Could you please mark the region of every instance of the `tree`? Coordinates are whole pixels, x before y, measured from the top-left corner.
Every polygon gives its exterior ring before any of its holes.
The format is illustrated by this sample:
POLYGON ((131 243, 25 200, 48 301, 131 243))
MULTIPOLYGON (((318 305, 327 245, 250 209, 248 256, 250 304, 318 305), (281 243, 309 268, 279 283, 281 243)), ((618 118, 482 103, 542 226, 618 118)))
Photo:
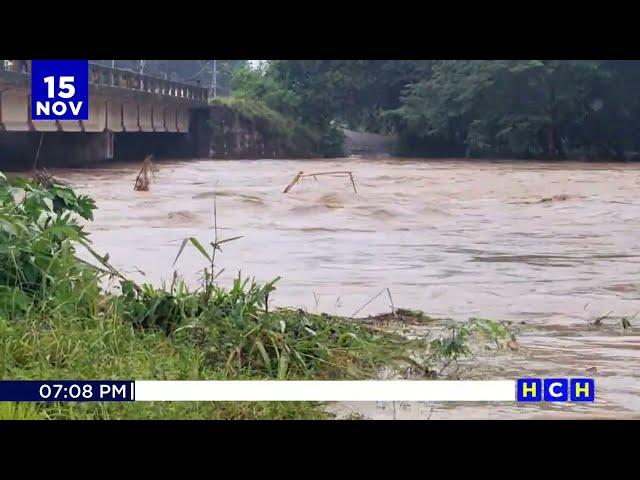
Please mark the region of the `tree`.
POLYGON ((281 60, 272 62, 265 76, 272 79, 283 91, 290 92, 296 99, 295 105, 296 115, 301 121, 319 125, 325 125, 333 121, 347 125, 351 128, 378 131, 385 128, 384 112, 399 106, 401 92, 408 83, 418 81, 426 75, 431 61, 358 60, 281 60))
POLYGON ((490 154, 528 156, 543 156, 547 158, 565 157, 576 145, 584 144, 585 139, 578 136, 579 128, 597 112, 594 106, 609 75, 600 61, 495 60, 491 61, 473 60, 469 61, 435 61, 429 78, 410 86, 402 99, 402 106, 396 112, 408 132, 421 139, 439 139, 452 144, 465 146, 468 154, 490 154))

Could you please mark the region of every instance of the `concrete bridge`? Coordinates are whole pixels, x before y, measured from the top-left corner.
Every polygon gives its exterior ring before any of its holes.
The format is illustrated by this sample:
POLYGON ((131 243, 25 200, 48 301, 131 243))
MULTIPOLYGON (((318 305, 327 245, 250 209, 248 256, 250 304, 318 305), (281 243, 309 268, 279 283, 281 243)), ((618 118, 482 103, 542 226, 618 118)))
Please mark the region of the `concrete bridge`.
POLYGON ((207 156, 210 144, 207 123, 209 117, 207 89, 195 85, 167 80, 120 69, 110 68, 95 64, 89 64, 89 121, 33 121, 31 117, 31 86, 30 61, 0 60, 0 168, 12 166, 31 166, 37 157, 39 166, 51 164, 84 164, 113 159, 120 160, 141 159, 147 155, 183 157, 207 156))

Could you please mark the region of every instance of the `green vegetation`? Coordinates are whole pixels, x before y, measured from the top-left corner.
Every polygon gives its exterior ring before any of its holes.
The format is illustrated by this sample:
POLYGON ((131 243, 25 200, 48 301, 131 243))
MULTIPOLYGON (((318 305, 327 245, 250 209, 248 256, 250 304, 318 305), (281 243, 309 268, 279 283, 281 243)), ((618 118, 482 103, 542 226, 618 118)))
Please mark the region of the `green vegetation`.
MULTIPOLYGON (((237 116, 240 121, 250 124, 271 142, 280 144, 286 152, 296 152, 300 155, 310 155, 318 152, 320 142, 323 134, 317 130, 298 123, 276 111, 270 108, 261 100, 239 97, 218 97, 210 100, 210 104, 226 110, 232 115, 237 116)), ((225 133, 219 129, 223 126, 218 122, 213 122, 214 134, 220 135, 225 133)))
POLYGON ((612 159, 636 158, 640 149, 640 141, 635 133, 640 127, 640 61, 540 60, 430 60, 408 61, 375 60, 279 60, 269 62, 260 70, 251 70, 244 66, 236 69, 232 82, 232 94, 262 100, 271 108, 305 125, 312 125, 327 133, 340 124, 356 130, 396 133, 401 137, 404 153, 413 155, 486 157, 612 159))
POLYGON ((422 61, 406 61, 320 60, 269 61, 263 69, 250 69, 246 66, 236 69, 232 82, 232 93, 236 96, 261 99, 270 107, 303 124, 326 128, 333 122, 337 124, 346 124, 371 130, 383 127, 379 123, 381 112, 398 107, 400 94, 407 84, 421 79, 430 62, 422 61))
MULTIPOLYGON (((215 61, 207 60, 118 60, 118 67, 183 81, 196 81, 212 90, 216 78, 216 103, 226 105, 278 140, 282 139, 284 150, 301 154, 336 157, 343 155, 341 127, 368 132, 397 134, 400 139, 400 154, 436 157, 567 159, 640 159, 640 139, 635 133, 640 127, 640 62, 633 60, 284 60, 264 61, 257 67, 244 60, 215 61)), ((102 64, 110 66, 111 60, 98 60, 102 64)))
MULTIPOLYGON (((110 265, 108 255, 101 256, 92 247, 79 219, 92 220, 95 202, 41 175, 32 181, 6 178, 0 173, 0 371, 5 379, 156 379, 160 380, 237 379, 375 379, 383 368, 402 374, 410 369, 422 376, 431 374, 431 362, 454 360, 470 353, 460 334, 450 342, 449 334, 439 341, 414 340, 350 319, 310 314, 301 310, 269 309, 269 298, 278 279, 263 285, 238 277, 229 290, 215 283, 215 256, 223 244, 236 238, 219 240, 216 235, 207 248, 195 238, 187 238, 177 253, 176 262, 187 245, 196 248, 206 259, 201 287, 191 291, 177 275, 167 287, 156 288, 149 284, 137 285, 110 265), (76 257, 76 248, 87 248, 96 261, 96 266, 76 257), (120 280, 116 291, 104 291, 102 280, 108 277, 120 280)), ((99 419, 148 418, 325 418, 322 405, 311 403, 172 402, 93 404, 60 402, 31 405, 0 404, 0 418, 99 419)), ((424 319, 422 314, 400 309, 401 313, 424 319)), ((455 330, 470 335, 464 326, 455 330)))
MULTIPOLYGON (((304 70, 307 65, 302 61, 272 61, 263 68, 256 69, 245 65, 235 69, 231 85, 233 98, 260 103, 281 114, 295 124, 313 132, 315 137, 315 152, 321 155, 332 157, 343 155, 343 135, 338 128, 339 124, 330 113, 339 109, 338 102, 329 95, 325 95, 327 86, 324 78, 317 77, 304 70), (295 71, 286 71, 289 66, 295 71)), ((343 105, 345 112, 348 105, 343 105)), ((321 72, 314 72, 318 76, 321 72)))

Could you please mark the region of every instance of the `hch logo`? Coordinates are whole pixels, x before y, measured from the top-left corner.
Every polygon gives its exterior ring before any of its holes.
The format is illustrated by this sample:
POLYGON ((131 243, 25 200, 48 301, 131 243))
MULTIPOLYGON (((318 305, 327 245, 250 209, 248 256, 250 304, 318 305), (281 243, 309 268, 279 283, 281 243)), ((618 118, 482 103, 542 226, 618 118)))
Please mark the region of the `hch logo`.
POLYGON ((32 98, 32 120, 89 120, 88 97, 89 86, 88 81, 88 60, 32 60, 32 84, 31 88, 32 98))
POLYGON ((571 379, 563 378, 553 378, 547 379, 527 378, 527 379, 517 379, 517 400, 521 402, 565 402, 569 401, 574 402, 593 402, 595 398, 595 383, 594 379, 584 378, 575 378, 571 379))

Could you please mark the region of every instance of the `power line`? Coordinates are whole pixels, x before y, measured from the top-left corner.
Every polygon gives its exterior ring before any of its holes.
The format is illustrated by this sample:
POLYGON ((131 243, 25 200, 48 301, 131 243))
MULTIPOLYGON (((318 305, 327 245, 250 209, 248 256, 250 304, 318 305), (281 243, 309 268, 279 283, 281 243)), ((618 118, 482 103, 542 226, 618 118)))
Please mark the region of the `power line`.
POLYGON ((200 76, 205 69, 211 62, 211 60, 208 60, 198 73, 191 77, 184 79, 187 80, 193 80, 200 76))

